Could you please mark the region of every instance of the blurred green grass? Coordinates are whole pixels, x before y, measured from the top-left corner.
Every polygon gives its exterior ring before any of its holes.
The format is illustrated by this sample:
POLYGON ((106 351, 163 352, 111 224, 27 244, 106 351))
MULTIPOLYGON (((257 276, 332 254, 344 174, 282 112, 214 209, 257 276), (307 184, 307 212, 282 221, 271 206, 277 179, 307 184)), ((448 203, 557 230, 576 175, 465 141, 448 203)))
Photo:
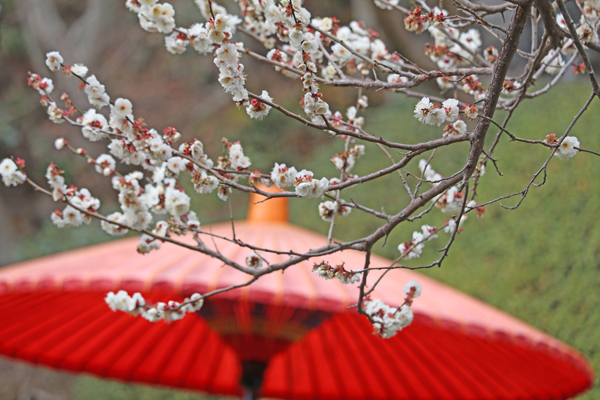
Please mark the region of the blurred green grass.
MULTIPOLYGON (((483 219, 470 216, 443 266, 422 272, 508 312, 571 345, 583 353, 596 371, 600 371, 600 264, 599 260, 600 226, 600 187, 597 183, 600 159, 590 154, 581 153, 572 159, 551 161, 545 185, 532 189, 522 205, 514 211, 504 210, 497 204, 489 206, 483 219)), ((316 176, 336 177, 337 172, 328 160, 334 154, 344 149, 340 139, 328 138, 273 111, 264 121, 257 123, 249 120, 244 112, 231 108, 218 117, 220 131, 231 140, 242 140, 246 153, 253 158, 253 167, 269 172, 275 161, 314 171, 316 176), (290 149, 288 154, 281 154, 281 149, 290 149)), ((540 140, 550 132, 562 133, 588 97, 584 82, 557 87, 548 96, 524 102, 506 127, 517 136, 540 140)), ((504 135, 494 155, 504 176, 499 176, 490 163, 478 189, 478 202, 482 203, 522 189, 549 154, 547 148, 511 142, 504 135)), ((392 140, 414 143, 439 137, 440 128, 423 126, 411 117, 416 99, 407 99, 400 95, 391 97, 386 105, 365 111, 366 130, 392 140)), ((60 231, 48 223, 41 232, 22 244, 18 251, 23 259, 111 239, 96 226, 60 231)), ((85 375, 77 381, 76 394, 77 399, 189 399, 193 395, 171 392, 156 392, 148 388, 103 381, 85 375)), ((401 211, 408 199, 397 175, 391 176, 345 191, 344 197, 374 208, 383 207, 388 214, 401 211)), ((447 216, 434 209, 422 219, 402 225, 390 235, 385 246, 376 245, 376 252, 389 258, 398 257, 397 244, 409 239, 413 230, 419 230, 422 224, 441 225, 447 216)), ((361 237, 381 225, 381 221, 371 216, 354 211, 346 218, 339 218, 334 235, 343 241, 361 237)), ((600 138, 596 133, 600 124, 600 104, 595 100, 570 134, 579 137, 582 148, 600 150, 600 138)), ((291 222, 326 234, 329 225, 319 218, 317 211, 318 200, 291 200, 291 222)), ((446 176, 461 167, 469 148, 468 143, 437 151, 432 167, 446 176)), ((194 206, 204 224, 227 219, 230 211, 214 196, 203 195, 194 200, 194 206)), ((389 165, 389 161, 375 145, 367 144, 367 154, 359 160, 353 172, 362 175, 389 165)), ((434 249, 444 247, 447 234, 428 244, 419 263, 429 263, 439 256, 434 249)), ((232 197, 235 218, 244 218, 248 197, 235 193, 232 197)), ((594 389, 578 399, 598 399, 600 394, 597 377, 594 389)), ((491 128, 488 137, 488 148, 497 131, 491 128)), ((496 112, 495 121, 502 121, 506 113, 496 112)), ((516 205, 517 198, 504 201, 506 205, 516 205)), ((221 150, 214 145, 209 154, 218 154, 221 150)), ((410 165, 409 170, 416 173, 418 167, 410 165)))

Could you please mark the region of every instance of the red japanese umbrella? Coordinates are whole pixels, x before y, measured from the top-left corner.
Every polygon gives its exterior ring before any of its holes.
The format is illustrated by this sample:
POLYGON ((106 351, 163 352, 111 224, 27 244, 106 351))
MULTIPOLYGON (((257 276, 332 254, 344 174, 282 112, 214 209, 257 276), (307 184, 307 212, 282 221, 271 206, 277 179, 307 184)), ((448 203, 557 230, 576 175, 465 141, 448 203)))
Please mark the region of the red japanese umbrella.
MULTIPOLYGON (((391 270, 371 295, 391 305, 403 304, 405 284, 413 279, 422 283, 422 295, 413 303, 414 322, 389 340, 375 336, 368 320, 347 307, 357 301, 357 287, 334 280, 327 281, 311 272, 313 262, 325 260, 334 265, 344 262, 347 270, 362 269, 365 254, 349 250, 307 262, 262 277, 251 285, 209 298, 200 312, 171 323, 154 323, 109 309, 103 299, 108 291, 141 292, 145 298, 156 301, 175 300, 248 281, 250 277, 200 253, 166 243, 159 251, 143 256, 136 253, 137 238, 128 238, 0 268, 0 354, 63 370, 94 374, 103 377, 230 395, 242 395, 242 385, 252 398, 259 390, 263 397, 294 399, 565 399, 587 390, 592 385, 593 372, 583 356, 565 344, 499 310, 423 275, 406 270, 391 270)), ((272 199, 250 208, 247 220, 234 223, 236 234, 240 240, 265 248, 302 252, 324 245, 324 236, 287 223, 287 199, 272 199)), ((243 264, 250 250, 222 240, 205 241, 229 258, 243 264)), ((203 227, 206 232, 230 237, 231 222, 203 227)), ((371 267, 388 267, 391 261, 372 255, 371 267)), ((288 255, 263 253, 268 262, 284 261, 288 255)))

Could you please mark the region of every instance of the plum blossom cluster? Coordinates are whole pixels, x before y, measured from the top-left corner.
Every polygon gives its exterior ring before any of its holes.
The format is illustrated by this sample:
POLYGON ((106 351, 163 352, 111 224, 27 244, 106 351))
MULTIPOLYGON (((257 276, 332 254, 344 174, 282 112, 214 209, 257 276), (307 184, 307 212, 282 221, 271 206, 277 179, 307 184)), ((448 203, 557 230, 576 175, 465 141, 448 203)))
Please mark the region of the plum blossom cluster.
POLYGON ((93 218, 87 213, 96 213, 100 206, 100 202, 97 198, 93 197, 88 189, 84 188, 79 189, 72 185, 67 187, 63 175, 64 171, 61 170, 52 162, 47 169, 46 176, 49 185, 52 189, 52 196, 55 201, 63 201, 69 204, 61 211, 57 209, 51 214, 51 220, 58 228, 77 227, 83 224, 90 224, 93 218))
POLYGON ((396 308, 389 306, 379 299, 365 299, 363 306, 364 313, 369 317, 374 329, 374 334, 378 335, 383 338, 391 338, 404 328, 411 324, 414 317, 413 313, 410 307, 414 299, 420 296, 422 289, 420 284, 415 281, 411 281, 405 285, 404 291, 406 296, 405 303, 396 308))
POLYGON ((432 103, 428 97, 424 97, 416 105, 414 113, 415 118, 421 122, 426 124, 439 126, 445 122, 454 122, 459 116, 458 100, 452 99, 445 100, 440 108, 436 103, 432 103))
POLYGON ((412 236, 412 240, 402 243, 398 247, 398 249, 404 259, 408 260, 410 259, 419 258, 421 255, 426 241, 434 239, 438 237, 437 233, 439 229, 426 225, 421 226, 422 232, 414 231, 412 236))
POLYGON ((349 173, 354 166, 357 158, 359 158, 365 154, 365 145, 356 145, 348 150, 334 155, 331 160, 332 162, 338 170, 346 174, 349 173))
POLYGON ((315 174, 311 171, 303 170, 299 172, 293 167, 288 167, 284 164, 275 163, 275 165, 270 176, 273 183, 282 189, 293 185, 295 189, 296 194, 302 197, 322 197, 325 193, 329 185, 329 181, 326 177, 319 180, 313 178, 315 174))
POLYGON ((200 294, 195 293, 181 303, 175 301, 161 302, 154 304, 148 303, 141 294, 136 292, 131 297, 125 290, 121 290, 116 293, 110 292, 105 296, 105 301, 112 311, 121 311, 134 316, 140 315, 147 320, 151 322, 157 322, 161 320, 169 322, 181 319, 188 313, 196 312, 201 309, 204 301, 200 294))
MULTIPOLYGON (((52 198, 66 204, 52 213, 51 220, 61 228, 80 226, 98 217, 103 230, 112 235, 122 235, 132 230, 142 233, 136 250, 143 255, 159 248, 164 241, 184 244, 175 237, 189 234, 198 242, 197 250, 214 256, 203 247, 199 220, 185 187, 200 194, 213 193, 225 202, 235 190, 260 193, 256 185, 262 183, 290 191, 277 195, 324 199, 318 206, 319 215, 334 228, 336 216, 349 216, 352 207, 386 221, 365 240, 327 244, 326 253, 350 248, 370 253, 372 244, 394 229, 399 220, 414 219, 414 211, 426 207, 425 214, 436 208, 445 214, 445 224, 423 225, 405 242, 398 245, 401 260, 419 259, 428 241, 438 237, 440 230, 451 235, 450 245, 471 212, 481 216, 486 209, 473 199, 498 140, 487 153, 478 145, 485 142, 486 124, 479 123, 468 135, 468 121, 493 118, 492 109, 513 110, 523 100, 549 91, 572 64, 574 75, 592 72, 578 41, 592 49, 599 44, 600 0, 583 0, 581 19, 575 25, 577 36, 571 36, 572 24, 559 13, 555 16, 562 34, 544 33, 531 46, 507 46, 509 37, 520 29, 507 30, 489 15, 512 12, 518 5, 509 3, 491 6, 461 3, 459 16, 421 1, 405 9, 398 0, 373 0, 380 8, 404 14, 405 29, 420 34, 426 32, 434 39, 425 45, 426 64, 418 66, 402 54, 388 50, 377 32, 358 20, 344 24, 335 17, 313 17, 300 0, 252 0, 236 2, 240 10, 239 17, 213 0, 195 0, 204 20, 183 28, 176 23, 174 6, 158 0, 126 0, 126 6, 137 15, 142 29, 163 34, 167 52, 181 55, 191 46, 198 54, 212 54, 221 87, 250 118, 262 120, 274 109, 325 133, 328 140, 340 140, 345 146, 329 159, 340 174, 330 179, 279 162, 265 175, 255 168, 240 142, 231 142, 224 138, 221 157, 209 158, 200 139, 177 143, 184 135, 171 126, 161 130, 146 126, 143 119, 133 115, 133 104, 127 99, 110 97, 104 84, 82 64, 67 65, 58 51, 45 54, 48 69, 77 79, 89 105, 76 107, 66 93, 53 98, 53 79, 30 73, 28 83, 38 94, 50 120, 58 124, 66 122, 80 129, 79 139, 106 143, 109 150, 92 156, 83 148, 74 148, 63 137, 55 141, 56 150, 66 149, 84 158, 95 171, 111 180, 121 209, 104 217, 97 213, 101 202, 86 189, 66 184, 63 172, 51 163, 46 174, 52 198), (364 111, 369 105, 368 90, 383 90, 420 99, 412 115, 423 124, 443 127, 442 138, 414 145, 393 141, 392 135, 366 132, 364 111), (389 216, 385 210, 344 200, 346 181, 365 182, 385 176, 397 172, 411 199, 411 204, 389 216), (295 81, 300 103, 298 114, 277 104, 266 90, 252 93, 243 61, 247 56, 268 64, 278 72, 295 81), (430 166, 438 147, 470 140, 477 164, 445 177, 430 166), (365 146, 356 140, 381 147, 393 165, 359 176, 351 174, 357 159, 365 154, 365 146), (355 103, 342 112, 325 100, 323 86, 339 86, 358 91, 355 103), (420 91, 419 85, 435 79, 443 94, 464 91, 469 102, 460 110, 457 95, 441 101, 420 91), (530 60, 522 73, 509 76, 508 65, 518 47, 518 56, 530 60), (485 48, 477 24, 504 44, 485 48), (558 76, 539 90, 531 87, 544 72, 558 76), (429 152, 429 160, 418 160, 421 177, 403 168, 429 152), (264 52, 239 40, 241 34, 259 42, 264 52), (120 173, 122 164, 127 166, 127 172, 120 173)), ((106 300, 109 306, 153 321, 178 319, 202 306, 203 297, 197 294, 183 302, 148 304, 140 294, 108 293, 106 300)), ((395 309, 378 299, 357 299, 379 335, 389 338, 412 322, 411 304, 422 293, 419 283, 409 282, 404 303, 395 309)), ((240 264, 220 253, 223 263, 254 277, 291 266, 270 262, 254 250, 240 264)), ((355 272, 323 261, 314 264, 313 271, 326 279, 338 279, 343 283, 366 283, 367 271, 355 272)), ((558 159, 573 157, 579 150, 580 142, 575 136, 549 134, 544 141, 558 159)), ((0 174, 7 187, 27 182, 23 160, 4 159, 0 164, 0 174)), ((324 253, 317 251, 289 258, 295 263, 324 253)), ((233 244, 256 249, 233 238, 233 244)), ((261 254, 277 250, 260 248, 261 254)), ((255 165, 263 161, 253 155, 255 165)))
MULTIPOLYGON (((480 218, 485 212, 485 207, 477 204, 475 200, 471 200, 465 204, 464 193, 459 190, 456 186, 451 186, 447 191, 433 198, 432 201, 435 207, 447 214, 453 214, 460 213, 464 203, 465 212, 461 216, 457 226, 457 217, 447 219, 444 225, 438 228, 427 225, 423 225, 420 231, 414 231, 411 240, 398 244, 398 250, 401 254, 401 258, 407 260, 419 258, 422 254, 426 242, 433 239, 438 238, 438 232, 442 230, 446 233, 452 234, 456 231, 461 232, 463 223, 467 220, 467 212, 475 211, 480 218)), ((438 185, 444 180, 443 176, 435 171, 426 159, 420 159, 419 166, 424 181, 429 182, 433 187, 438 185)), ((473 178, 485 175, 485 165, 479 161, 473 178)))
POLYGON ((344 263, 334 266, 332 266, 329 262, 325 261, 321 261, 320 263, 314 263, 312 271, 319 276, 327 280, 337 278, 341 283, 346 284, 352 284, 360 281, 362 274, 358 272, 349 271, 344 268, 344 263))
POLYGON ((331 222, 335 214, 345 217, 345 216, 349 215, 352 209, 345 205, 340 204, 334 201, 326 201, 319 204, 318 208, 320 217, 327 222, 331 222))

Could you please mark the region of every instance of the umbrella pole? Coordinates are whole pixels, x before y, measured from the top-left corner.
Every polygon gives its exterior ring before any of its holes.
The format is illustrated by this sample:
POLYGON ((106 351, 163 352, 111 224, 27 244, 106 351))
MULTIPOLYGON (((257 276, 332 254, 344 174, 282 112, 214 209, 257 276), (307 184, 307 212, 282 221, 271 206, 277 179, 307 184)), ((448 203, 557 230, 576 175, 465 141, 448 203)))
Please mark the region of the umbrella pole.
POLYGON ((243 400, 257 400, 262 385, 264 372, 267 365, 265 362, 257 361, 242 361, 242 374, 240 382, 244 393, 243 400))

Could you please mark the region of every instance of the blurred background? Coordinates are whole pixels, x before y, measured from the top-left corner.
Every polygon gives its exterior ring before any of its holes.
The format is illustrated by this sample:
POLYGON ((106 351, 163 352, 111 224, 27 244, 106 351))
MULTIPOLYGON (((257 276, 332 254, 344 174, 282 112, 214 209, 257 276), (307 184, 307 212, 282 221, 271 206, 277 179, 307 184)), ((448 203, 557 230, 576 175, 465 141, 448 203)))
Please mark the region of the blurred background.
MULTIPOLYGON (((84 147, 95 157, 104 151, 102 144, 87 142, 76 128, 49 122, 37 94, 25 84, 28 70, 54 79, 56 97, 67 91, 77 104, 88 107, 74 80, 50 73, 44 64, 46 51, 58 50, 68 64, 84 62, 105 86, 111 98, 126 97, 134 103, 134 114, 158 130, 174 125, 187 141, 197 136, 213 160, 222 153, 221 137, 241 141, 255 168, 268 172, 276 161, 315 171, 316 176, 335 177, 336 171, 328 159, 343 148, 342 143, 272 111, 262 122, 254 122, 223 93, 211 58, 190 51, 177 57, 165 52, 162 35, 145 33, 138 25, 136 15, 126 11, 122 1, 88 0, 6 0, 0 3, 0 159, 12 155, 26 159, 28 176, 43 185, 45 170, 51 160, 66 172, 67 181, 81 187, 88 187, 102 202, 101 212, 107 214, 119 208, 109 179, 93 172, 82 159, 54 150, 53 140, 63 136, 76 147, 84 147)), ((551 161, 545 186, 533 189, 520 208, 511 212, 493 204, 482 219, 470 216, 443 267, 423 272, 504 310, 580 350, 591 362, 595 370, 600 372, 600 223, 599 157, 581 153, 572 159, 551 161)), ((48 219, 57 204, 27 187, 0 187, 0 266, 24 260, 110 240, 97 223, 72 230, 59 230, 48 219)), ((209 399, 197 393, 172 391, 56 372, 0 357, 0 399, 209 399)), ((507 128, 522 138, 541 139, 550 132, 562 133, 589 95, 587 78, 568 76, 545 96, 525 102, 513 117, 507 128)), ((360 19, 381 33, 388 45, 427 67, 436 68, 421 54, 428 35, 416 36, 405 33, 400 14, 380 12, 369 0, 305 1, 314 16, 336 16, 344 23, 360 19)), ((364 113, 366 131, 407 144, 440 137, 440 129, 419 124, 411 115, 417 100, 399 94, 368 91, 370 106, 364 113)), ((504 176, 499 176, 490 165, 478 189, 479 204, 522 189, 548 156, 547 148, 510 143, 503 136, 495 157, 504 176)), ((268 90, 271 96, 286 108, 300 112, 300 84, 244 57, 250 91, 268 90)), ((408 199, 397 176, 390 176, 347 191, 346 197, 391 214, 401 210, 408 199)), ((572 132, 586 149, 600 150, 600 108, 596 99, 572 132)), ((335 236, 344 241, 366 235, 381 225, 377 219, 355 212, 338 220, 335 236)), ((398 256, 397 246, 425 223, 438 226, 445 218, 436 210, 423 219, 399 227, 376 252, 392 259, 398 256)), ((318 200, 291 201, 291 222, 325 234, 329 226, 318 217, 318 200)), ((229 219, 229 208, 214 195, 194 196, 193 207, 203 224, 229 219)), ((438 150, 431 166, 445 176, 463 165, 468 143, 438 150)), ((367 153, 351 172, 363 175, 390 164, 376 146, 366 145, 367 153)), ((322 89, 331 109, 343 111, 357 100, 356 89, 322 89)), ((173 1, 178 25, 186 26, 202 18, 192 0, 173 1)), ((243 220, 249 197, 236 192, 231 198, 235 218, 243 220)), ((435 261, 444 238, 427 246, 419 263, 435 261)), ((594 389, 579 399, 599 399, 598 378, 594 389)), ((434 95, 436 87, 425 85, 421 89, 434 95)), ((501 121, 506 113, 498 112, 494 119, 501 121)), ((490 129, 489 143, 497 131, 490 129)), ((505 205, 514 205, 517 200, 507 200, 505 205)), ((250 48, 256 45, 241 37, 250 48)), ((416 164, 407 169, 417 173, 416 164)))

